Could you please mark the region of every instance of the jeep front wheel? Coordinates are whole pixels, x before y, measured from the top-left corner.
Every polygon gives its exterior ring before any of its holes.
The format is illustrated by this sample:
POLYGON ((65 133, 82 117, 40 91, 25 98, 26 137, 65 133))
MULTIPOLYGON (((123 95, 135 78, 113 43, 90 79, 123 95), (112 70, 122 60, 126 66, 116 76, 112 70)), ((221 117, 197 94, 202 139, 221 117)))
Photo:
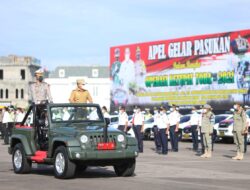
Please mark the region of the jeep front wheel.
POLYGON ((70 161, 68 156, 66 148, 63 146, 61 146, 57 148, 54 155, 55 155, 54 160, 54 170, 55 176, 56 178, 65 179, 73 178, 75 174, 76 166, 76 165, 74 162, 70 161))
POLYGON ((17 143, 19 144, 16 144, 13 151, 12 158, 13 168, 15 173, 20 174, 29 173, 31 170, 31 165, 32 165, 31 161, 26 158, 25 152, 22 144, 21 143, 17 143))
POLYGON ((135 169, 136 162, 135 159, 129 159, 122 163, 114 166, 114 169, 117 176, 125 177, 132 176, 133 176, 135 169))

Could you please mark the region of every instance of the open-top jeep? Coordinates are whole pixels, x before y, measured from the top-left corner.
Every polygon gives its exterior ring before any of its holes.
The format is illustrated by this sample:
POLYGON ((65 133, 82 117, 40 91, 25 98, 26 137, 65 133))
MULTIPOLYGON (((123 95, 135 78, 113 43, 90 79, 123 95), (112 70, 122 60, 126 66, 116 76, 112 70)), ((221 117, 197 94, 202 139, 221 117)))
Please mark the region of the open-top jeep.
POLYGON ((89 166, 113 166, 116 174, 119 176, 131 176, 134 174, 136 159, 138 154, 137 141, 133 138, 118 130, 112 128, 108 128, 108 122, 104 118, 101 112, 99 105, 95 104, 43 104, 39 105, 31 105, 22 123, 16 124, 13 129, 10 142, 9 153, 12 154, 12 162, 15 173, 29 173, 31 170, 32 163, 45 164, 54 165, 54 172, 56 178, 73 178, 76 170, 84 170, 89 166))

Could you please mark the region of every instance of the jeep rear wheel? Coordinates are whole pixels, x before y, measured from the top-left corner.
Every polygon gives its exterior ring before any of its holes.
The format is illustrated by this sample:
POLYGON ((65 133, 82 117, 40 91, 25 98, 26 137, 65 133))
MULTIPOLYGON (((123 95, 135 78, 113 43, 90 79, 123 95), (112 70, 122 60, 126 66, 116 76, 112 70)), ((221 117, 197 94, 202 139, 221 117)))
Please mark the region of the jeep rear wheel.
POLYGON ((135 169, 136 163, 135 159, 130 159, 128 160, 127 160, 121 164, 117 165, 114 166, 114 169, 117 176, 125 177, 132 176, 133 176, 135 169))
POLYGON ((54 170, 55 176, 56 178, 65 179, 73 178, 75 174, 76 166, 76 165, 74 162, 70 161, 68 156, 66 148, 63 146, 61 146, 57 148, 54 155, 54 170))
POLYGON ((19 144, 16 144, 13 150, 12 156, 12 160, 13 168, 15 173, 20 174, 29 173, 31 170, 31 165, 32 165, 31 161, 26 158, 25 152, 22 144, 21 143, 17 143, 19 144))

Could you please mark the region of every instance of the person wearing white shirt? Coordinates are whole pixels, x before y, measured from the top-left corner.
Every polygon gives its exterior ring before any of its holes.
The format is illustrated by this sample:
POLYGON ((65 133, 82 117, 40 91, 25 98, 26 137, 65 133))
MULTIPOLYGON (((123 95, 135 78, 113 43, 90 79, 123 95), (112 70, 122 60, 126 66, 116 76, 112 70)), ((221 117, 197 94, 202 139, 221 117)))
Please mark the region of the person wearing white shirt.
POLYGON ((198 151, 198 127, 200 120, 200 116, 197 112, 196 107, 193 107, 192 110, 192 115, 191 115, 189 123, 191 127, 192 140, 193 144, 193 151, 198 151))
POLYGON ((153 114, 154 122, 153 131, 154 135, 155 149, 156 152, 159 152, 161 149, 161 143, 159 133, 158 125, 160 117, 160 114, 158 108, 155 107, 154 110, 154 116, 153 114))
POLYGON ((166 113, 166 109, 165 107, 161 107, 160 110, 160 116, 157 123, 159 124, 157 125, 159 130, 159 138, 161 143, 162 153, 163 155, 167 155, 168 151, 168 133, 169 123, 169 119, 166 113))
POLYGON ((125 132, 127 131, 128 121, 128 116, 125 110, 125 107, 123 106, 122 105, 119 109, 118 125, 118 129, 121 131, 125 132))
POLYGON ((11 114, 11 110, 10 109, 6 107, 4 110, 3 119, 2 123, 4 124, 3 130, 4 136, 4 144, 9 144, 9 137, 10 133, 9 131, 11 130, 9 130, 13 121, 11 114))
POLYGON ((141 111, 140 107, 137 107, 136 111, 134 115, 133 122, 134 126, 133 124, 133 130, 135 134, 136 140, 137 138, 139 152, 143 153, 143 136, 144 120, 144 116, 142 112, 141 111))
POLYGON ((70 114, 66 106, 64 109, 63 107, 63 119, 62 117, 63 121, 68 121, 70 117, 70 114))
POLYGON ((25 113, 23 109, 21 108, 17 108, 16 112, 15 121, 15 122, 20 123, 22 122, 25 116, 25 113))
POLYGON ((174 152, 178 152, 178 134, 180 118, 180 114, 177 107, 174 104, 170 110, 172 112, 169 115, 169 124, 170 140, 173 153, 174 152))
POLYGON ((110 114, 109 114, 107 109, 106 106, 103 106, 102 108, 102 112, 104 116, 104 118, 110 118, 110 114))

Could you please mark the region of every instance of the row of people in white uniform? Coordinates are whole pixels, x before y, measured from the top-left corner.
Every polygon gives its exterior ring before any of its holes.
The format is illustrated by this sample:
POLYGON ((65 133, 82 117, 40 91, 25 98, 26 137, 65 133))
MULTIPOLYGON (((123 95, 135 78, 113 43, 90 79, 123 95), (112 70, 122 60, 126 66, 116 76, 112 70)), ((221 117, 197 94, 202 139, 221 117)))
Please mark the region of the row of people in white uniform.
POLYGON ((178 152, 178 135, 180 119, 181 116, 179 112, 177 107, 174 105, 170 108, 170 112, 168 116, 166 112, 167 111, 165 107, 161 107, 159 110, 157 109, 154 110, 154 125, 153 129, 155 138, 154 137, 157 152, 161 151, 162 154, 166 155, 168 152, 168 135, 170 135, 170 139, 172 151, 177 152, 178 152))

